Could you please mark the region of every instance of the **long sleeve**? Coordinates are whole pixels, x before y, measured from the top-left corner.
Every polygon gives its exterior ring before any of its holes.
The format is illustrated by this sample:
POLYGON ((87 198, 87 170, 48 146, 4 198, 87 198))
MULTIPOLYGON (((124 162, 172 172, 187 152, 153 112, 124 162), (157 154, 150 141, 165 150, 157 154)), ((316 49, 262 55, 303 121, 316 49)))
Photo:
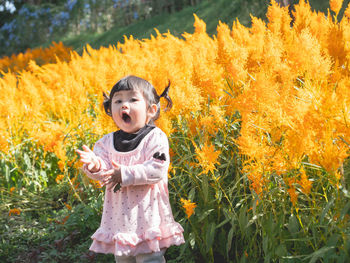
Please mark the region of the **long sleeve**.
POLYGON ((110 136, 110 134, 109 134, 98 140, 94 146, 93 151, 96 155, 100 164, 100 169, 98 172, 92 173, 87 169, 87 165, 85 163, 83 166, 83 170, 88 177, 94 180, 102 181, 103 177, 101 173, 109 169, 111 169, 111 165, 110 164, 108 150, 107 151, 108 136, 110 136))
POLYGON ((149 184, 153 184, 158 182, 167 176, 168 169, 170 161, 169 152, 169 146, 168 139, 164 133, 160 129, 159 132, 154 133, 147 143, 145 143, 142 153, 145 154, 145 162, 129 166, 125 166, 121 165, 122 186, 137 185, 149 184), (166 160, 160 160, 163 158, 157 158, 156 152, 164 156, 166 160))

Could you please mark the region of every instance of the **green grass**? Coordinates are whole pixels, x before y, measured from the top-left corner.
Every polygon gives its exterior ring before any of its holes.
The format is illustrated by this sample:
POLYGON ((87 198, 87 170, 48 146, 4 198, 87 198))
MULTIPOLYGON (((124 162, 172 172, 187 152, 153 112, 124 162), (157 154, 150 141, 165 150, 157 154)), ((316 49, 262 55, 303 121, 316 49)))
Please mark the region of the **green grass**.
MULTIPOLYGON (((209 35, 215 35, 217 26, 220 21, 226 23, 231 27, 233 22, 237 19, 245 26, 250 26, 251 22, 251 15, 266 20, 266 13, 270 0, 208 0, 202 2, 196 6, 190 6, 178 12, 170 14, 163 14, 152 17, 146 20, 140 21, 124 27, 115 27, 103 33, 86 33, 74 36, 58 39, 56 41, 62 41, 65 45, 70 46, 80 54, 87 43, 96 49, 102 46, 116 45, 119 42, 124 42, 124 36, 132 36, 137 39, 149 38, 151 34, 155 35, 155 28, 164 33, 168 31, 179 38, 184 32, 193 33, 194 13, 207 24, 207 31, 209 35)), ((310 4, 313 10, 320 11, 326 13, 329 6, 329 0, 309 0, 310 4)), ((344 0, 343 7, 339 15, 341 17, 350 0, 344 0)))
POLYGON ((231 26, 233 21, 237 19, 245 26, 249 26, 251 22, 250 14, 264 19, 268 4, 266 0, 235 0, 209 0, 203 2, 196 6, 192 7, 188 7, 176 13, 170 14, 162 14, 143 21, 140 21, 125 27, 115 27, 110 30, 100 34, 94 33, 88 33, 72 37, 60 39, 65 45, 70 46, 75 50, 80 53, 88 42, 94 48, 98 48, 101 46, 115 45, 119 42, 123 42, 124 36, 128 36, 132 35, 138 39, 149 38, 151 34, 155 35, 155 27, 163 34, 168 31, 179 38, 184 32, 193 33, 194 13, 200 18, 206 22, 207 26, 207 31, 209 35, 216 34, 216 28, 219 21, 229 24, 231 26))

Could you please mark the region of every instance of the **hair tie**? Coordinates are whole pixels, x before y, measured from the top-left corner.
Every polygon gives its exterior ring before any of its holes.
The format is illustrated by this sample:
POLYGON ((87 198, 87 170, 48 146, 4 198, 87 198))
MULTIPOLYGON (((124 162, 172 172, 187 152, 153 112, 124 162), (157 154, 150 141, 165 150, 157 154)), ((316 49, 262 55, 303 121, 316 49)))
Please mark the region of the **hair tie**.
POLYGON ((167 110, 171 108, 173 104, 171 99, 168 94, 170 86, 170 80, 168 80, 169 82, 167 86, 164 90, 160 96, 160 98, 163 97, 167 100, 167 105, 165 110, 167 110))

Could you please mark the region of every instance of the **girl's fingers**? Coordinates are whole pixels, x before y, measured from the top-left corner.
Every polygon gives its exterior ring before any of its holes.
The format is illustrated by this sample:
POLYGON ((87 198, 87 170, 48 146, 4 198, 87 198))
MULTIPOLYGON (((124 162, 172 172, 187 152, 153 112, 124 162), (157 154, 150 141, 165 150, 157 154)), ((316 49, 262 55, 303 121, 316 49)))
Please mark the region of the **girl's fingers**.
POLYGON ((93 170, 91 169, 96 166, 95 165, 94 163, 90 163, 89 165, 88 163, 88 170, 93 170))
POLYGON ((114 171, 114 169, 110 169, 112 170, 108 170, 101 173, 102 176, 109 176, 113 175, 114 171))
POLYGON ((111 182, 112 181, 113 181, 112 177, 110 176, 105 178, 101 181, 105 184, 107 184, 111 182))
POLYGON ((93 153, 93 152, 88 146, 84 145, 81 147, 85 150, 84 151, 91 153, 93 153))

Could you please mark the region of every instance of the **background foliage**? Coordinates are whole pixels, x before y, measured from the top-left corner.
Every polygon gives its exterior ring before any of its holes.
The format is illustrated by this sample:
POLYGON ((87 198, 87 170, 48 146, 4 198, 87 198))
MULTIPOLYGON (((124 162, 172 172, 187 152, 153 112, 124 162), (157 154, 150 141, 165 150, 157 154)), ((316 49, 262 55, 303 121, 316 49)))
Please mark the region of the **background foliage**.
POLYGON ((91 235, 99 224, 104 193, 97 183, 89 180, 79 170, 80 165, 74 150, 84 144, 92 145, 102 135, 115 129, 110 119, 103 113, 101 92, 107 91, 118 79, 130 73, 148 79, 160 91, 170 80, 172 84, 170 93, 175 107, 162 115, 157 125, 168 134, 171 147, 172 164, 169 174, 169 192, 176 219, 184 226, 186 242, 183 246, 170 248, 166 255, 169 262, 346 262, 350 259, 349 188, 350 165, 349 160, 350 117, 349 64, 350 10, 348 6, 343 7, 344 17, 340 20, 341 1, 330 1, 329 14, 313 12, 308 4, 301 2, 295 6, 293 26, 289 11, 272 2, 267 11, 267 21, 252 16, 251 27, 246 27, 236 20, 231 26, 219 22, 216 36, 208 35, 205 22, 195 16, 194 33, 184 33, 181 38, 168 33, 155 35, 141 41, 130 37, 118 45, 96 49, 87 46, 81 55, 59 44, 47 49, 29 50, 24 54, 3 59, 2 76, 0 80, 0 147, 1 151, 0 180, 1 199, 0 260, 6 262, 65 262, 109 262, 114 257, 87 253, 91 235), (58 46, 62 52, 52 62, 58 46), (25 64, 26 56, 32 59, 25 64))

